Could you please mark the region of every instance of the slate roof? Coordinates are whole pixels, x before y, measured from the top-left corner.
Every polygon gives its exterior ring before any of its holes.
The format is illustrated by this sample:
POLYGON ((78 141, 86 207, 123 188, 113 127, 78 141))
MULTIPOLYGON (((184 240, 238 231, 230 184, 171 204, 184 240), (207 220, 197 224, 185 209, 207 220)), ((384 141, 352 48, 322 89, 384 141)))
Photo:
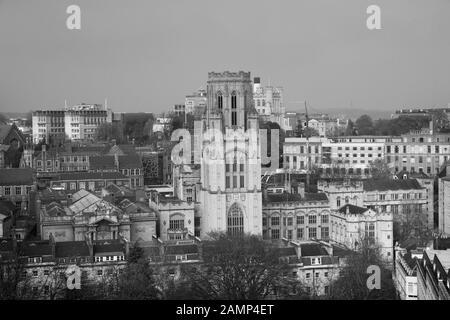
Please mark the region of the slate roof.
POLYGON ((88 256, 90 255, 89 248, 86 242, 84 241, 69 241, 65 242, 56 242, 55 249, 55 257, 58 258, 66 258, 77 257, 88 256))
POLYGON ((89 160, 89 169, 92 170, 115 170, 116 168, 115 162, 114 160, 114 156, 102 155, 103 156, 98 156, 90 157, 89 160))
POLYGON ((190 245, 172 245, 166 246, 165 250, 165 254, 169 255, 184 254, 189 254, 198 253, 198 246, 194 244, 190 245))
POLYGON ((301 257, 318 256, 327 256, 329 255, 327 251, 321 244, 317 243, 302 243, 300 244, 301 252, 301 257))
POLYGON ((363 181, 363 185, 364 191, 376 191, 399 190, 423 189, 419 183, 416 179, 400 179, 396 180, 392 179, 369 179, 363 181))
POLYGON ((47 240, 45 241, 32 241, 22 242, 18 245, 20 249, 19 248, 20 255, 25 257, 44 256, 51 256, 52 254, 52 247, 49 241, 47 240))
POLYGON ((90 180, 104 180, 123 179, 127 179, 129 178, 119 172, 66 172, 64 173, 59 173, 59 174, 55 176, 57 182, 58 181, 69 181, 90 180))
POLYGON ((93 245, 94 255, 97 254, 106 253, 121 252, 125 253, 125 248, 123 243, 122 243, 118 240, 109 240, 111 241, 98 242, 93 245))
POLYGON ((138 154, 131 154, 127 155, 122 155, 118 157, 119 163, 119 169, 129 169, 142 168, 143 166, 141 159, 138 154))
POLYGON ((33 174, 33 170, 30 168, 11 168, 9 169, 0 169, 0 185, 3 186, 26 185, 34 185, 33 174))
POLYGON ((12 129, 12 125, 2 124, 0 124, 0 143, 4 143, 6 141, 4 141, 8 135, 11 129, 12 129))
POLYGON ((107 191, 107 192, 116 196, 120 195, 126 197, 134 197, 135 194, 134 191, 129 188, 125 186, 118 186, 115 184, 112 183, 103 189, 107 191))
POLYGON ((343 214, 347 214, 347 207, 348 209, 348 214, 361 214, 370 209, 363 207, 361 207, 349 204, 347 204, 338 209, 339 212, 343 214))
POLYGON ((328 199, 325 193, 305 193, 305 197, 303 199, 300 194, 285 193, 281 194, 277 194, 273 193, 275 194, 267 194, 265 197, 265 202, 281 203, 286 202, 296 202, 317 201, 328 201, 328 199))

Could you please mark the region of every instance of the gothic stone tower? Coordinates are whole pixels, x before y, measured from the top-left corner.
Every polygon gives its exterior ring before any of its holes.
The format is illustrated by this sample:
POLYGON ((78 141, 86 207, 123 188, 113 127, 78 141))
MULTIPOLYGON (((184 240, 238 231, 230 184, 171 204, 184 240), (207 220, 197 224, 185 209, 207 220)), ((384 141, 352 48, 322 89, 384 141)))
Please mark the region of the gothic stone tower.
POLYGON ((249 72, 226 72, 220 73, 212 72, 208 73, 207 92, 207 107, 201 121, 196 123, 196 136, 194 142, 201 146, 201 151, 194 154, 194 158, 201 164, 201 188, 200 193, 201 213, 201 238, 208 238, 208 234, 214 231, 227 232, 233 235, 247 233, 262 235, 262 203, 261 180, 261 164, 259 140, 259 130, 256 111, 253 104, 252 82, 249 72))

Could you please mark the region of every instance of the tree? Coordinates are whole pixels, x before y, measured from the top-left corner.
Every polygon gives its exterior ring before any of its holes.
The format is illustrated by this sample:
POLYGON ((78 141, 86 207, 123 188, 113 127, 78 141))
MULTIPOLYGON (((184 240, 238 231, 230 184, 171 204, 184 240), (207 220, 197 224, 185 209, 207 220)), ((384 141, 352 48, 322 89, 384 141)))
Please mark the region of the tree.
POLYGON ((351 136, 355 135, 355 130, 353 122, 349 119, 347 125, 347 127, 345 133, 346 136, 351 136))
POLYGON ((375 134, 375 132, 372 119, 369 115, 362 115, 355 122, 358 133, 358 135, 371 135, 375 134))
POLYGON ((392 300, 396 299, 396 293, 392 278, 391 272, 387 267, 385 262, 381 256, 379 247, 373 244, 367 239, 361 239, 358 251, 353 251, 345 258, 345 264, 342 268, 338 277, 330 286, 330 298, 341 300, 392 300), (373 265, 379 266, 381 271, 380 289, 369 289, 367 285, 367 280, 369 276, 367 272, 368 267, 373 265))
POLYGON ((428 242, 433 239, 433 231, 428 224, 428 218, 426 213, 425 213, 416 206, 412 205, 406 205, 409 206, 408 210, 409 212, 394 216, 394 238, 396 241, 403 242, 410 240, 412 240, 419 245, 425 246, 428 245, 428 242))
POLYGON ((97 127, 95 134, 95 137, 96 141, 110 141, 114 139, 115 139, 117 143, 121 143, 125 142, 123 131, 123 125, 120 123, 103 123, 97 127))
POLYGON ((440 131, 449 127, 449 121, 447 113, 441 109, 434 109, 430 112, 434 127, 435 130, 440 131))
POLYGON ((373 179, 390 179, 392 175, 390 169, 388 165, 384 160, 377 158, 370 163, 369 168, 371 175, 373 179))
POLYGON ((316 129, 309 127, 304 127, 302 131, 302 136, 307 138, 315 136, 318 137, 319 135, 318 131, 316 129))
POLYGON ((292 276, 287 263, 280 260, 277 248, 252 235, 245 235, 241 237, 234 237, 221 233, 209 235, 213 240, 203 244, 203 250, 204 264, 196 267, 186 267, 182 269, 182 281, 184 290, 191 293, 187 298, 196 299, 227 299, 231 300, 242 299, 263 299, 275 293, 279 296, 295 289, 298 284, 297 280, 292 276))
POLYGON ((120 275, 118 281, 118 287, 116 299, 127 300, 153 300, 159 298, 159 291, 156 286, 154 277, 154 273, 148 261, 144 259, 139 259, 138 261, 129 263, 120 275))

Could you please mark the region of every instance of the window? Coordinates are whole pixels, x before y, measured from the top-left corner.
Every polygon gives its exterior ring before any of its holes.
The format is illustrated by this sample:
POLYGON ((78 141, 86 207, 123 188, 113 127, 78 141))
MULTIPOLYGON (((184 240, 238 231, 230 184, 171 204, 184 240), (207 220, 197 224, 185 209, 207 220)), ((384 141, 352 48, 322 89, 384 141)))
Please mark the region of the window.
POLYGON ((316 215, 312 215, 308 216, 308 223, 311 224, 315 224, 317 223, 317 219, 316 215))
POLYGON ((309 227, 308 233, 309 231, 309 238, 316 238, 317 236, 317 229, 314 227, 310 228, 309 227))
POLYGON ((240 177, 240 188, 244 188, 244 177, 242 174, 240 177))
POLYGON ((308 271, 305 275, 306 280, 307 279, 310 279, 311 273, 309 272, 308 271))
POLYGON ((22 191, 22 189, 19 185, 18 187, 15 187, 15 194, 17 195, 21 195, 22 191))
POLYGON ((337 197, 336 203, 338 208, 340 208, 341 204, 341 200, 340 197, 337 197))
POLYGON ((276 217, 271 217, 271 226, 279 226, 280 224, 280 217, 278 216, 274 216, 276 217))
POLYGON ((287 220, 287 224, 288 226, 292 226, 293 224, 293 218, 292 217, 288 217, 287 220))
POLYGON ((172 217, 171 216, 169 223, 169 229, 175 230, 179 230, 184 229, 184 219, 181 215, 177 215, 172 217))
POLYGON ((318 258, 311 258, 311 265, 320 265, 321 263, 321 259, 320 257, 318 258))
POLYGON ((304 216, 297 216, 297 225, 303 225, 304 223, 304 216))
POLYGON ((298 228, 297 231, 297 238, 298 240, 303 239, 304 235, 304 229, 302 228, 298 228))
POLYGON ((243 235, 244 231, 244 220, 243 213, 241 209, 237 204, 233 204, 230 209, 228 213, 227 222, 227 231, 229 235, 234 236, 239 236, 243 235))
POLYGON ((230 188, 230 177, 228 176, 226 176, 226 188, 230 188))
POLYGON ((321 223, 323 224, 327 224, 329 221, 329 216, 327 215, 322 215, 321 218, 321 223))
POLYGON ((329 238, 329 227, 322 227, 321 232, 321 237, 322 239, 326 239, 329 238))
POLYGON ((49 270, 47 269, 44 270, 44 275, 47 276, 50 274, 49 270))
POLYGON ((271 232, 272 239, 279 239, 280 237, 280 230, 278 229, 272 229, 271 232))
POLYGON ((99 269, 101 270, 97 270, 97 274, 98 276, 102 276, 103 274, 103 270, 99 269))
POLYGON ((37 277, 38 275, 38 271, 37 270, 33 270, 32 273, 33 277, 37 277))
POLYGON ((237 100, 236 93, 234 90, 231 95, 231 102, 232 114, 231 125, 235 126, 236 124, 237 126, 237 109, 236 111, 237 105, 237 100))
POLYGON ((11 193, 11 187, 4 187, 4 195, 10 195, 11 193))

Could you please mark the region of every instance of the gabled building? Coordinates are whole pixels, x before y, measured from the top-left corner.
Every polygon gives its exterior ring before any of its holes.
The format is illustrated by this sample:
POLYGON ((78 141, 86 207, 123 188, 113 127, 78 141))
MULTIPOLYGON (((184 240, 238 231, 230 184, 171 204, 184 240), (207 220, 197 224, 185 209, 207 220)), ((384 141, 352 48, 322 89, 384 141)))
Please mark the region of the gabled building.
POLYGON ((33 170, 28 168, 13 168, 9 169, 0 169, 0 199, 8 200, 15 204, 18 209, 24 210, 28 209, 29 195, 31 191, 35 190, 35 176, 33 170))

